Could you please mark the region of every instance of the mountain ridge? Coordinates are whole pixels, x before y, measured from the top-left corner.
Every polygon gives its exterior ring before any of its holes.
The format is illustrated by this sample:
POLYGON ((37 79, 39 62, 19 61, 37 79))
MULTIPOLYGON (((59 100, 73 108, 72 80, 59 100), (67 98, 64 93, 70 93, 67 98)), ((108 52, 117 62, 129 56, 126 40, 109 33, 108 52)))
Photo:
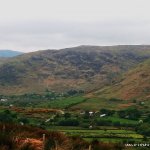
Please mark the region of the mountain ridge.
POLYGON ((42 92, 46 89, 58 91, 62 92, 71 89, 81 89, 87 91, 87 92, 95 89, 102 88, 107 85, 112 84, 122 73, 127 71, 142 62, 150 58, 150 46, 146 45, 125 45, 121 46, 106 46, 102 47, 96 46, 82 46, 70 48, 59 50, 52 50, 38 51, 24 54, 11 58, 4 63, 0 64, 0 87, 1 93, 13 94, 17 94, 29 92, 42 92))
POLYGON ((111 86, 105 87, 105 88, 95 92, 96 95, 102 95, 100 96, 109 98, 111 97, 128 100, 132 99, 143 100, 149 100, 150 98, 150 59, 147 60, 141 63, 136 67, 130 70, 123 75, 117 83, 111 86))
POLYGON ((23 52, 13 50, 9 50, 3 49, 4 50, 0 49, 0 57, 4 57, 5 58, 9 57, 13 57, 23 54, 23 52))

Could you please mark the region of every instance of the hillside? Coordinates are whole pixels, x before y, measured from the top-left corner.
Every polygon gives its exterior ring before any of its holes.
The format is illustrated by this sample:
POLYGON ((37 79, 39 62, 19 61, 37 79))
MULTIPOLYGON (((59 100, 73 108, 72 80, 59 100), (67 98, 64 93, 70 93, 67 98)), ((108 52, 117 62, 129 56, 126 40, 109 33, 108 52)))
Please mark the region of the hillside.
POLYGON ((9 58, 4 57, 0 57, 0 64, 7 62, 7 61, 9 58))
POLYGON ((95 90, 103 87, 107 85, 114 84, 118 79, 122 73, 127 71, 131 68, 144 61, 150 57, 150 46, 143 45, 139 45, 131 46, 123 45, 125 46, 81 46, 72 48, 68 48, 60 50, 47 50, 34 52, 21 55, 10 59, 6 62, 0 65, 0 90, 2 94, 17 94, 29 92, 42 92, 46 89, 53 90, 61 92, 71 89, 75 89, 89 91, 95 90))
POLYGON ((0 50, 0 57, 7 57, 5 58, 9 57, 13 57, 23 54, 22 52, 10 50, 0 50))
POLYGON ((130 70, 122 76, 122 78, 115 84, 111 86, 105 87, 103 90, 101 89, 94 93, 97 95, 98 95, 102 97, 111 97, 125 99, 130 99, 145 100, 149 100, 150 98, 150 59, 144 62, 139 64, 136 68, 130 70))

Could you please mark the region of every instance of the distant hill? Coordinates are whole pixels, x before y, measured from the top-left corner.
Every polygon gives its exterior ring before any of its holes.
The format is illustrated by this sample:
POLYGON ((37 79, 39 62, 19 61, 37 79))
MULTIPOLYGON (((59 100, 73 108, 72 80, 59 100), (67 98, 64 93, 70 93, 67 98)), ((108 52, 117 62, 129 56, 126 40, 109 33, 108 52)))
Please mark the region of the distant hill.
POLYGON ((122 74, 135 67, 140 63, 150 58, 150 46, 146 45, 123 45, 121 46, 82 46, 57 50, 46 50, 29 53, 25 54, 15 57, 9 59, 4 63, 0 65, 0 89, 1 93, 8 94, 17 94, 29 92, 36 92, 36 93, 45 91, 45 89, 53 90, 61 92, 71 89, 81 89, 87 92, 94 91, 101 89, 109 85, 115 84, 120 78, 122 74))
POLYGON ((150 59, 147 60, 141 63, 136 67, 130 70, 121 77, 119 81, 112 85, 104 88, 103 90, 101 89, 96 92, 94 93, 102 97, 112 97, 117 98, 130 100, 129 99, 145 100, 149 100, 150 98, 150 59))
POLYGON ((24 53, 22 53, 22 52, 10 50, 0 50, 0 57, 12 57, 17 56, 24 53))

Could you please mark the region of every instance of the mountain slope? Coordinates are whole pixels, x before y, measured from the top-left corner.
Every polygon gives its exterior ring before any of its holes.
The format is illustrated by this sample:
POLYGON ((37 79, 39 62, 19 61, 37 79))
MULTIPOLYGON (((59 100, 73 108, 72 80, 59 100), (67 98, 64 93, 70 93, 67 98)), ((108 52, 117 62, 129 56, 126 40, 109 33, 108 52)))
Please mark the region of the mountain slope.
POLYGON ((0 50, 0 57, 12 57, 17 56, 24 53, 22 53, 22 52, 10 50, 0 50))
POLYGON ((10 58, 0 57, 0 58, 0 64, 7 62, 7 60, 10 58))
POLYGON ((71 89, 81 89, 87 91, 95 90, 104 87, 104 86, 112 84, 120 77, 121 73, 125 72, 134 67, 138 64, 149 58, 150 58, 150 46, 141 45, 129 46, 105 46, 101 47, 97 46, 82 46, 71 48, 64 49, 60 50, 51 50, 39 51, 31 53, 21 55, 10 59, 5 63, 0 65, 0 90, 2 94, 17 94, 29 92, 43 92, 46 88, 57 91, 62 92, 71 89))
POLYGON ((146 100, 150 99, 150 59, 142 63, 137 66, 136 68, 132 69, 125 74, 116 84, 107 87, 102 90, 102 89, 94 93, 102 97, 112 98, 112 97, 116 98, 127 99, 127 100, 129 99, 146 100))

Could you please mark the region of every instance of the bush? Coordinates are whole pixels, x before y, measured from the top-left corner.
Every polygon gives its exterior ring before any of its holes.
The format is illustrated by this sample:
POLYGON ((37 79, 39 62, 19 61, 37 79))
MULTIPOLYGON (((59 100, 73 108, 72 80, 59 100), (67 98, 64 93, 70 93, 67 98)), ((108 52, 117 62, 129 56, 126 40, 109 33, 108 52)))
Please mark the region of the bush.
POLYGON ((30 143, 26 143, 26 144, 22 146, 19 150, 36 150, 30 143))
POLYGON ((65 119, 72 117, 71 116, 71 114, 69 113, 65 113, 64 115, 65 119))
POLYGON ((78 91, 74 90, 71 90, 67 91, 67 93, 70 97, 71 96, 78 94, 78 91))
POLYGON ((24 124, 28 124, 29 122, 30 121, 26 118, 19 118, 18 121, 24 123, 24 124))
POLYGON ((50 150, 55 148, 55 141, 51 139, 49 139, 47 140, 46 141, 44 146, 44 150, 50 150))
POLYGON ((115 112, 114 110, 104 109, 104 108, 100 110, 100 113, 105 114, 108 116, 112 116, 115 112))
POLYGON ((16 118, 17 118, 17 114, 15 113, 10 112, 9 110, 6 110, 0 113, 0 122, 10 123, 15 122, 16 118))
POLYGON ((140 111, 135 108, 129 108, 124 110, 118 111, 118 113, 119 117, 124 118, 132 119, 133 120, 137 120, 141 115, 141 111, 140 111))
POLYGON ((98 119, 97 121, 96 119, 96 124, 99 126, 111 126, 112 125, 112 121, 110 120, 102 119, 98 119))
POLYGON ((76 119, 64 119, 66 120, 61 120, 58 124, 58 125, 63 126, 78 126, 79 125, 79 121, 76 119))
POLYGON ((89 128, 89 123, 82 123, 80 126, 83 128, 89 128))
POLYGON ((146 136, 150 136, 150 124, 148 123, 144 123, 142 124, 138 127, 136 128, 138 129, 136 129, 138 133, 146 136))
POLYGON ((10 150, 15 150, 16 146, 16 144, 14 140, 13 136, 5 132, 1 132, 0 135, 0 149, 2 149, 2 147, 5 147, 5 149, 10 150))
POLYGON ((120 122, 118 121, 114 122, 113 121, 113 126, 117 126, 117 127, 121 126, 120 122))

